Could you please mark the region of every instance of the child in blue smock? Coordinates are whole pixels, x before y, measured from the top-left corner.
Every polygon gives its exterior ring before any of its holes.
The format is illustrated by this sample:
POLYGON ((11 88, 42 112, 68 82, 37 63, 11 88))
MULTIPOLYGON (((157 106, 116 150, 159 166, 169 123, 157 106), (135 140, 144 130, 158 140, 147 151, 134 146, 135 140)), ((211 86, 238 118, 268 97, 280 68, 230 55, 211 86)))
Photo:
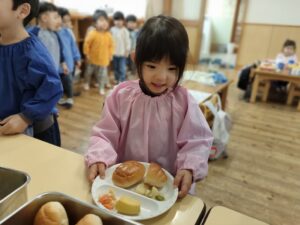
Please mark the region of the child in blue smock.
POLYGON ((70 15, 68 10, 64 8, 58 8, 58 13, 60 17, 59 19, 60 27, 58 31, 58 34, 61 41, 65 60, 69 73, 65 74, 62 67, 60 69, 60 74, 66 99, 62 98, 59 102, 59 104, 69 109, 73 106, 74 103, 73 98, 73 76, 75 68, 75 64, 78 69, 80 68, 81 64, 81 56, 77 45, 74 38, 71 33, 69 28, 64 26, 62 22, 64 17, 70 15))
POLYGON ((32 125, 36 124, 40 130, 44 133, 43 140, 58 145, 60 144, 60 136, 56 117, 52 116, 55 114, 55 106, 62 94, 62 88, 59 76, 52 58, 45 47, 36 36, 30 34, 25 30, 24 26, 30 22, 35 16, 38 10, 39 4, 39 0, 25 0, 23 1, 11 0, 0 1, 0 135, 8 135, 22 133, 32 133, 32 125))

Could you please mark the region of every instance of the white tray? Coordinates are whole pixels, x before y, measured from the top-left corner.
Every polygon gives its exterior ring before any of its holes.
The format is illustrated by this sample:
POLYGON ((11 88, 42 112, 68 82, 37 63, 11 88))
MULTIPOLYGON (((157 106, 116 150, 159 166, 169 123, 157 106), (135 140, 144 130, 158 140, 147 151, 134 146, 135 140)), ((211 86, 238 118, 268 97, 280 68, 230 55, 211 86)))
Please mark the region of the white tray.
MULTIPOLYGON (((173 187, 173 182, 174 178, 170 173, 165 170, 164 171, 169 179, 162 189, 158 191, 165 197, 164 201, 155 200, 139 194, 134 191, 135 187, 139 184, 137 184, 127 189, 125 189, 115 186, 112 181, 112 175, 114 171, 119 164, 118 164, 111 167, 106 170, 105 179, 102 179, 98 176, 94 181, 92 185, 92 189, 91 190, 93 199, 97 206, 107 211, 112 212, 132 220, 143 220, 148 219, 159 216, 165 212, 173 206, 177 199, 178 193, 178 189, 173 187), (107 193, 110 189, 114 190, 117 199, 122 195, 128 196, 140 201, 141 205, 141 210, 138 216, 130 216, 122 214, 117 213, 116 209, 112 210, 106 209, 102 204, 98 202, 99 196, 107 193)), ((145 166, 147 172, 148 167, 149 163, 140 162, 145 166)))

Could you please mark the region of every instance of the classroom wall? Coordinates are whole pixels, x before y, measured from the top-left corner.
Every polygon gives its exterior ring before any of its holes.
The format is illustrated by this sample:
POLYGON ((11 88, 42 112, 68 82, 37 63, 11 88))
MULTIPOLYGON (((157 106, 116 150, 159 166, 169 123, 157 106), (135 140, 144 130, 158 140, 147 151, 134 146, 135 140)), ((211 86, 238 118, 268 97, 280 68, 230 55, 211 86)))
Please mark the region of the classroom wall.
POLYGON ((172 15, 177 18, 179 19, 190 20, 198 20, 200 16, 200 10, 201 0, 173 0, 172 3, 172 15))
POLYGON ((246 18, 246 23, 260 23, 267 24, 288 25, 293 25, 300 26, 300 1, 298 0, 249 0, 248 3, 246 18))
POLYGON ((204 15, 199 15, 202 10, 201 8, 203 4, 203 0, 173 0, 172 3, 171 15, 181 20, 187 31, 189 38, 189 48, 190 48, 188 60, 189 63, 194 63, 198 62, 200 45, 199 41, 201 38, 201 24, 198 20, 204 15))
POLYGON ((267 59, 275 59, 277 54, 281 51, 283 43, 287 38, 295 40, 298 46, 297 55, 299 59, 300 53, 299 47, 300 45, 300 18, 299 13, 300 5, 300 1, 296 0, 288 0, 284 1, 278 0, 265 0, 261 1, 257 0, 249 0, 246 15, 245 22, 242 26, 242 34, 238 52, 237 65, 241 66, 249 64, 256 60, 267 59))
POLYGON ((79 0, 53 0, 56 5, 65 7, 70 9, 71 10, 77 11, 82 14, 86 14, 90 15, 93 14, 96 9, 105 9, 111 17, 114 11, 122 11, 125 15, 125 16, 129 14, 134 14, 139 18, 144 18, 146 9, 147 0, 125 0, 127 1, 121 0, 83 0, 85 1, 79 0))

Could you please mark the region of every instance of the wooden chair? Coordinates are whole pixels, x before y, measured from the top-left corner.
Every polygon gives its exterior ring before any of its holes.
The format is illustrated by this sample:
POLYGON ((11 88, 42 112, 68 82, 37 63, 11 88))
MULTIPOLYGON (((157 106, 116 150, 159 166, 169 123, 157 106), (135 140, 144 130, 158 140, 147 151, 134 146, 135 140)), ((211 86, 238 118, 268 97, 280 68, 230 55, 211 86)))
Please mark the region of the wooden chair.
MULTIPOLYGON (((293 101, 294 97, 300 97, 300 85, 298 85, 295 83, 291 83, 289 89, 288 97, 287 101, 287 105, 291 105, 293 101)), ((297 108, 298 111, 300 111, 300 100, 299 100, 297 108)))
MULTIPOLYGON (((265 80, 264 81, 260 81, 259 86, 259 90, 262 94, 262 101, 265 102, 266 102, 269 94, 269 92, 271 85, 271 81, 265 80)), ((254 79, 255 69, 252 69, 251 71, 250 78, 252 81, 253 83, 254 79)), ((257 90, 253 90, 251 91, 255 91, 257 90)))

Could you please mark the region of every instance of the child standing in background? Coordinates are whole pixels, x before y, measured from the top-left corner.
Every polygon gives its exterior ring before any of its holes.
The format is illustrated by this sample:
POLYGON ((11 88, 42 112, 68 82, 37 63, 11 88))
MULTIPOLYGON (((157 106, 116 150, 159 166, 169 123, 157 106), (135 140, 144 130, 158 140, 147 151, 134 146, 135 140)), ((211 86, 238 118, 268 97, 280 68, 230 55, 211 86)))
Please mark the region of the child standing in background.
POLYGON ((113 16, 114 24, 115 25, 111 28, 111 32, 114 40, 115 45, 115 49, 113 59, 113 63, 115 78, 115 82, 117 83, 125 81, 126 77, 126 61, 131 49, 130 43, 130 39, 128 30, 124 27, 124 20, 125 20, 124 16, 122 12, 116 11, 113 16))
POLYGON ((106 168, 117 163, 129 160, 135 160, 145 162, 156 162, 175 176, 174 183, 180 190, 179 197, 184 197, 192 187, 192 183, 204 178, 207 174, 208 168, 208 158, 213 139, 210 129, 197 103, 187 90, 179 85, 186 63, 189 45, 187 32, 182 24, 174 17, 158 16, 149 19, 142 28, 137 40, 135 60, 139 77, 139 81, 127 81, 118 85, 106 99, 100 121, 94 126, 89 148, 85 156, 86 162, 89 169, 88 177, 91 181, 97 176, 104 177, 106 168))
POLYGON ((70 108, 72 107, 74 103, 73 98, 73 77, 75 66, 75 62, 77 68, 80 68, 81 64, 81 58, 80 53, 73 37, 68 27, 66 27, 62 26, 62 21, 64 16, 69 15, 69 13, 67 9, 63 8, 58 8, 58 12, 60 16, 59 20, 60 26, 61 27, 58 31, 58 33, 62 43, 63 50, 65 61, 67 65, 69 73, 64 75, 63 68, 60 68, 60 74, 64 90, 65 96, 66 94, 67 99, 62 98, 59 102, 59 104, 69 109, 70 108))
POLYGON ((135 50, 137 37, 138 35, 137 23, 137 19, 135 15, 128 15, 126 18, 126 25, 130 35, 131 46, 130 53, 127 60, 128 68, 132 75, 133 75, 136 73, 136 69, 135 64, 133 61, 135 50))
MULTIPOLYGON (((102 10, 96 9, 93 14, 93 23, 87 28, 84 39, 86 39, 87 35, 92 31, 96 29, 95 26, 96 22, 95 21, 95 14, 96 16, 98 12, 102 10)), ((98 74, 94 74, 96 73, 92 74, 91 73, 90 79, 91 81, 94 75, 96 78, 97 83, 94 83, 93 86, 99 88, 98 79, 98 74)), ((87 85, 83 84, 83 89, 87 91, 88 89, 89 91, 90 85, 91 84, 87 85)), ((85 63, 86 67, 88 67, 90 63, 88 59, 86 57, 85 59, 85 63)))
MULTIPOLYGON (((61 67, 64 75, 69 73, 68 67, 65 62, 62 43, 57 32, 59 28, 59 18, 58 11, 57 7, 53 4, 48 2, 42 2, 39 9, 38 16, 38 26, 32 27, 29 30, 31 33, 36 35, 42 42, 45 45, 53 59, 55 68, 59 74, 61 67)), ((51 120, 47 120, 42 123, 33 123, 34 133, 34 137, 43 140, 47 140, 48 136, 47 132, 44 129, 54 122, 51 120)), ((58 112, 56 108, 56 112, 54 113, 55 121, 58 116, 58 112)), ((60 146, 60 139, 59 144, 60 146)))
POLYGON ((93 24, 90 25, 87 29, 85 35, 85 39, 89 32, 90 32, 96 29, 95 26, 95 20, 94 16, 97 15, 98 12, 102 12, 104 10, 96 9, 93 14, 93 24))
POLYGON ((87 91, 89 89, 90 81, 92 74, 96 73, 99 86, 99 91, 100 95, 104 95, 105 93, 104 89, 107 84, 109 87, 108 73, 107 68, 112 58, 114 47, 113 39, 111 34, 108 30, 109 26, 108 17, 105 11, 98 10, 94 16, 95 25, 96 29, 89 32, 84 42, 84 53, 89 63, 87 66, 85 73, 85 82, 84 87, 87 91))
POLYGON ((51 3, 45 2, 41 2, 38 17, 38 26, 30 28, 29 31, 34 34, 38 36, 38 37, 44 44, 52 56, 56 66, 58 72, 62 66, 64 74, 68 74, 69 73, 64 57, 62 44, 57 32, 59 28, 59 16, 57 7, 51 3))
POLYGON ((62 18, 62 27, 66 28, 71 34, 75 41, 76 41, 76 39, 74 33, 72 29, 73 29, 72 21, 71 20, 71 16, 69 10, 65 8, 59 8, 59 13, 62 18))
POLYGON ((12 0, 4 0, 0 2, 0 101, 1 105, 0 110, 0 135, 8 135, 22 133, 33 134, 32 125, 35 124, 34 133, 37 133, 36 127, 39 126, 41 132, 38 138, 51 144, 60 145, 60 136, 59 129, 55 114, 55 106, 62 93, 62 89, 60 79, 51 56, 46 48, 36 36, 27 32, 24 27, 36 16, 39 6, 39 0, 26 0, 22 1, 12 0))

